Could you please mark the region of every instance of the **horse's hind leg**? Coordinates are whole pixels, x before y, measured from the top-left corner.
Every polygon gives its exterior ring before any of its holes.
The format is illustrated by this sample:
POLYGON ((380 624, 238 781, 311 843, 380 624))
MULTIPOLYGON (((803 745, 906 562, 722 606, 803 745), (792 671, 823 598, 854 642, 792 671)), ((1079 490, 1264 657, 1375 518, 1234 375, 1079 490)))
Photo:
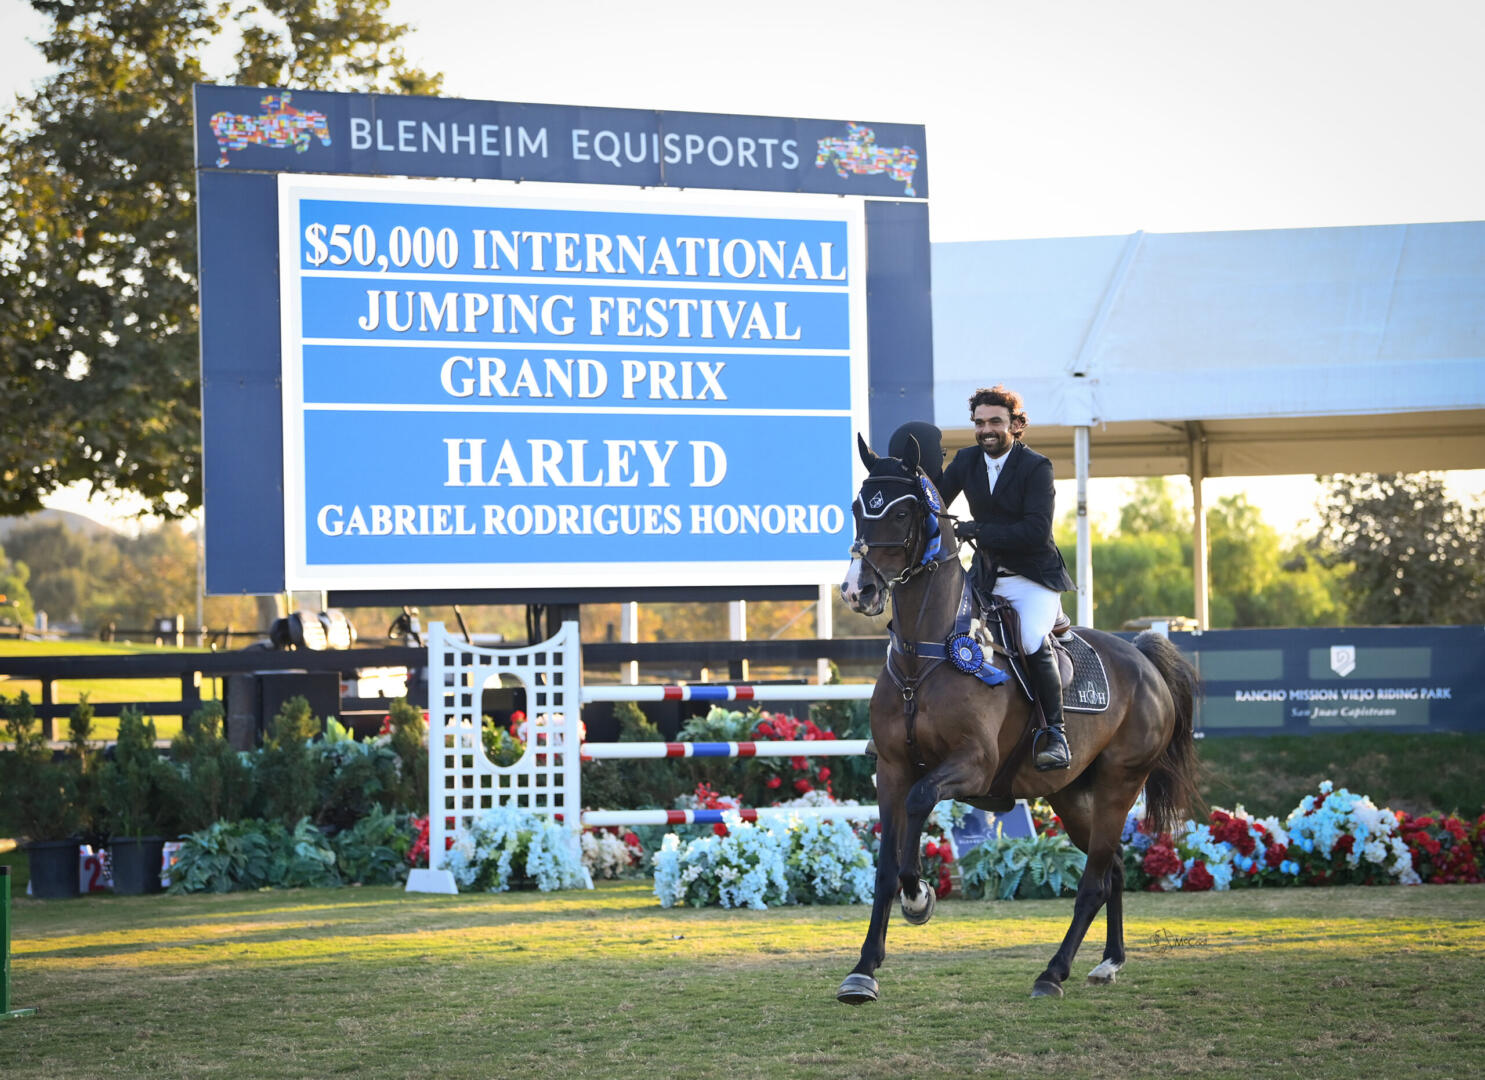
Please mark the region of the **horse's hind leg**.
POLYGON ((892 770, 879 764, 877 782, 881 826, 880 845, 871 918, 859 961, 838 989, 837 1000, 849 1004, 861 1004, 878 1000, 878 986, 873 974, 885 959, 885 937, 892 904, 898 889, 898 854, 897 839, 903 828, 903 793, 905 779, 892 775, 892 770))
POLYGON ((1122 896, 1124 885, 1124 869, 1122 851, 1118 851, 1110 864, 1108 897, 1105 906, 1107 929, 1106 944, 1101 963, 1088 974, 1089 985, 1103 985, 1113 983, 1117 974, 1123 968, 1126 958, 1123 933, 1122 910, 1122 896))
MULTIPOLYGON (((1122 889, 1122 866, 1115 872, 1113 862, 1122 858, 1120 839, 1126 815, 1138 792, 1138 782, 1123 782, 1089 792, 1087 796, 1087 863, 1076 894, 1073 919, 1061 945, 1046 969, 1033 984, 1032 997, 1061 996, 1063 983, 1069 975, 1072 962, 1094 918, 1113 894, 1116 886, 1122 889)), ((1116 921, 1120 939, 1119 962, 1122 966, 1122 905, 1117 916, 1111 911, 1111 934, 1116 921)))

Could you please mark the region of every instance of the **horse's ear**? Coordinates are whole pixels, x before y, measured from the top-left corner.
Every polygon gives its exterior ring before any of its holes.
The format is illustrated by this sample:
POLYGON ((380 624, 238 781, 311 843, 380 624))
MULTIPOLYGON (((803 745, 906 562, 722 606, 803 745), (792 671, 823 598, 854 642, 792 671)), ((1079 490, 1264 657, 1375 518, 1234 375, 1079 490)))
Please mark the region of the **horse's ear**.
POLYGON ((909 434, 901 456, 903 463, 909 471, 916 470, 921 462, 921 448, 915 436, 909 434))
POLYGON ((858 431, 858 450, 862 461, 866 466, 868 470, 873 469, 877 463, 879 459, 878 455, 871 449, 862 435, 858 431))

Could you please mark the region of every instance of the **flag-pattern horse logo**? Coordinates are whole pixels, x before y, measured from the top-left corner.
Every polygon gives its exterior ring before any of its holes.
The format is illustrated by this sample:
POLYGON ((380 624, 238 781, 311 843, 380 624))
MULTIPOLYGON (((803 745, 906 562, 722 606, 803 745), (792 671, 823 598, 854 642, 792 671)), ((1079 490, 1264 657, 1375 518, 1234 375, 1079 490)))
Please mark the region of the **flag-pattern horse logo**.
POLYGON ((833 162, 837 175, 846 179, 850 174, 875 175, 884 173, 905 184, 904 195, 914 196, 913 178, 919 161, 918 151, 911 147, 882 147, 877 145, 872 129, 862 125, 848 124, 849 134, 846 138, 830 137, 817 140, 817 169, 833 162))
POLYGON ((215 113, 211 119, 211 127, 219 146, 218 168, 228 165, 228 150, 240 150, 252 145, 281 149, 292 146, 297 153, 306 152, 315 136, 327 147, 332 142, 325 114, 315 111, 301 111, 290 106, 292 93, 266 95, 261 101, 262 113, 256 116, 222 112, 215 113))

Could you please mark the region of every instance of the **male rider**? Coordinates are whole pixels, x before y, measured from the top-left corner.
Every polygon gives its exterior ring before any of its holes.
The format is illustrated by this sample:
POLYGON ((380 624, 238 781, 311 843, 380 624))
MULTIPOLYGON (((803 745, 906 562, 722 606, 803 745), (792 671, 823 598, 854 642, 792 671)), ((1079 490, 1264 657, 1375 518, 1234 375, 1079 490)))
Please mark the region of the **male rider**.
POLYGON ((1036 737, 1034 762, 1039 771, 1070 767, 1070 753, 1064 730, 1060 674, 1049 636, 1061 607, 1060 593, 1076 587, 1052 538, 1054 495, 1052 463, 1020 441, 1028 421, 1020 395, 998 385, 976 390, 969 400, 977 445, 960 450, 945 469, 939 488, 946 507, 963 491, 974 521, 955 523, 955 536, 976 540, 975 583, 983 595, 991 591, 1009 601, 1019 615, 1021 643, 1031 683, 1049 726, 1036 737))

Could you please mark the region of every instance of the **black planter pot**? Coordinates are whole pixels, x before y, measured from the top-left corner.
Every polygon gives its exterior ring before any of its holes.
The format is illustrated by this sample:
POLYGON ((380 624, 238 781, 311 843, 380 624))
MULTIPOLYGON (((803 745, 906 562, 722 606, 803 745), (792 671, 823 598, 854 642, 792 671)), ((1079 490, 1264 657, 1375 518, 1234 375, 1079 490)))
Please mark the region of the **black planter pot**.
POLYGON ((160 877, 164 838, 155 836, 141 837, 110 837, 109 846, 114 892, 123 895, 138 895, 163 891, 160 877))
POLYGON ((32 897, 45 899, 74 898, 80 894, 80 844, 76 841, 36 841, 26 845, 32 897))

